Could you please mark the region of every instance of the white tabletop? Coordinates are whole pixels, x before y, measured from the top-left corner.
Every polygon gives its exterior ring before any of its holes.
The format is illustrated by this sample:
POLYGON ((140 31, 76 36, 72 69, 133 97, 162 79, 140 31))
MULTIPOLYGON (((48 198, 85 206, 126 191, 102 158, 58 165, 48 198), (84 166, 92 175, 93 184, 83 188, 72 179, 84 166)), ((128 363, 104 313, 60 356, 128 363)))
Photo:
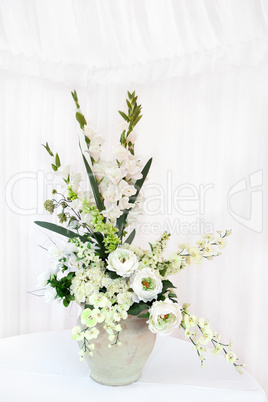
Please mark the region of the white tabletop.
POLYGON ((78 353, 78 345, 71 337, 71 330, 38 333, 2 339, 0 343, 0 402, 74 402, 78 401, 93 402, 131 402, 163 402, 172 397, 172 401, 185 402, 267 402, 265 393, 253 377, 247 371, 242 375, 238 374, 231 364, 226 363, 222 356, 208 356, 205 369, 201 369, 199 361, 189 342, 184 341, 169 337, 158 337, 154 350, 144 368, 142 376, 138 382, 126 386, 114 387, 103 386, 93 381, 89 376, 89 369, 85 362, 80 363, 78 353))

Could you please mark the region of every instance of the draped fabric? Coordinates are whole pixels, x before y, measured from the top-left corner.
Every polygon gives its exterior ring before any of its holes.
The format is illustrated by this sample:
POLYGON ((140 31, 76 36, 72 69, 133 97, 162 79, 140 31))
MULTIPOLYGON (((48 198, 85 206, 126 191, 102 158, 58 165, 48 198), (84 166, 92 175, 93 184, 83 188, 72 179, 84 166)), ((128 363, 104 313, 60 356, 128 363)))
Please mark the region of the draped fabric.
POLYGON ((214 2, 210 0, 157 0, 157 7, 152 0, 118 0, 112 1, 64 0, 28 1, 13 0, 1 2, 0 9, 1 32, 0 53, 0 64, 3 69, 17 73, 46 78, 56 82, 85 87, 95 82, 99 84, 139 82, 143 83, 160 79, 226 70, 241 65, 255 66, 268 60, 267 34, 268 5, 266 0, 218 0, 214 2))
MULTIPOLYGON (((105 139, 104 157, 110 158, 112 146, 119 139, 122 120, 116 110, 124 110, 127 91, 136 91, 143 106, 143 117, 136 129, 138 136, 136 152, 144 163, 152 156, 153 163, 148 180, 144 187, 144 213, 137 226, 136 244, 145 247, 165 230, 173 232, 168 251, 176 249, 178 243, 187 242, 193 244, 205 233, 218 230, 233 229, 226 248, 222 249, 222 255, 201 265, 188 267, 174 278, 180 303, 190 302, 192 314, 210 318, 212 328, 222 334, 222 340, 234 340, 233 348, 241 360, 247 362, 247 368, 265 388, 267 367, 267 250, 267 221, 266 196, 268 111, 268 36, 267 32, 268 2, 263 0, 210 1, 102 0, 50 1, 0 0, 0 122, 1 142, 0 153, 2 198, 0 208, 2 214, 0 280, 0 336, 4 337, 31 332, 69 328, 75 325, 78 309, 75 305, 69 310, 57 303, 45 304, 43 298, 27 293, 36 290, 36 278, 50 263, 44 249, 60 238, 33 225, 35 220, 56 221, 55 217, 44 212, 43 203, 51 194, 53 183, 49 157, 41 145, 47 141, 55 152, 59 152, 63 164, 71 164, 74 172, 84 172, 77 141, 78 128, 74 118, 74 107, 70 91, 77 90, 82 111, 105 139)), ((172 335, 183 338, 183 333, 178 330, 172 335)))

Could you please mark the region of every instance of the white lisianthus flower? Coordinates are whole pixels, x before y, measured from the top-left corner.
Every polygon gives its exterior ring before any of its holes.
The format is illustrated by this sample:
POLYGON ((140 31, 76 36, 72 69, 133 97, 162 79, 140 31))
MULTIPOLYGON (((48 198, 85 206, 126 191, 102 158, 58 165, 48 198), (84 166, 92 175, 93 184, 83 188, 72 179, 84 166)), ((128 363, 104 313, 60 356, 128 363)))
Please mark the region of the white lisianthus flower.
POLYGON ((51 274, 51 272, 50 271, 46 271, 42 273, 38 276, 37 281, 37 285, 39 288, 43 288, 46 287, 48 279, 49 281, 51 274))
POLYGON ((164 301, 158 301, 154 302, 150 310, 150 315, 148 323, 149 323, 149 329, 154 333, 158 333, 165 336, 170 334, 175 327, 178 327, 182 320, 182 316, 179 305, 175 303, 173 303, 169 298, 164 301))
POLYGON ((157 271, 155 271, 150 268, 143 268, 143 269, 136 271, 130 280, 134 293, 133 298, 134 302, 138 302, 142 300, 142 301, 146 302, 157 298, 157 296, 162 290, 162 282, 159 275, 158 276, 157 271))
POLYGON ((75 252, 78 252, 78 250, 77 246, 73 243, 67 243, 63 250, 63 254, 66 256, 70 255, 75 252))
POLYGON ((139 264, 137 256, 132 251, 125 249, 121 248, 117 248, 116 250, 109 254, 107 261, 108 262, 107 269, 108 269, 115 272, 119 275, 124 277, 128 277, 137 269, 139 264))
POLYGON ((44 297, 45 295, 45 300, 47 303, 51 302, 55 299, 57 294, 56 289, 51 287, 52 286, 48 286, 45 291, 44 297))
POLYGON ((77 256, 74 254, 72 254, 68 259, 66 263, 66 264, 68 267, 70 272, 75 272, 80 269, 82 268, 82 262, 81 260, 77 260, 77 256))
POLYGON ((58 260, 63 257, 63 249, 57 245, 55 244, 51 245, 48 249, 48 251, 50 255, 54 260, 58 260))
POLYGON ((120 200, 121 196, 122 196, 120 191, 119 187, 113 184, 109 184, 109 185, 106 190, 103 194, 104 199, 108 201, 109 203, 113 203, 119 200, 120 200))
POLYGON ((130 156, 131 156, 130 152, 124 147, 119 143, 113 147, 113 153, 116 158, 120 164, 121 163, 124 161, 122 160, 124 160, 130 156))

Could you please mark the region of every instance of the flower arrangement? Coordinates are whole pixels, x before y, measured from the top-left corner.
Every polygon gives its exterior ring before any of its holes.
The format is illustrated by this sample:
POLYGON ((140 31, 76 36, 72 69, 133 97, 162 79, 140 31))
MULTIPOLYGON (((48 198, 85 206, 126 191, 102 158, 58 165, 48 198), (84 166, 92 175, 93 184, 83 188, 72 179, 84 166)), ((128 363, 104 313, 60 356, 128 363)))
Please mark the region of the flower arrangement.
POLYGON ((85 141, 86 150, 79 144, 83 160, 91 188, 89 192, 81 191, 81 175, 72 173, 69 166, 62 165, 58 153, 54 154, 47 143, 44 146, 52 159, 52 170, 63 179, 64 185, 63 191, 52 190, 54 198, 45 202, 45 209, 52 214, 59 207, 58 217, 60 225, 39 221, 35 222, 40 226, 67 237, 68 240, 64 247, 54 244, 48 249, 55 263, 45 272, 39 276, 39 285, 44 288, 46 301, 57 299, 62 301, 65 308, 74 300, 82 306, 81 321, 84 327, 74 326, 71 337, 83 343, 80 352, 81 361, 86 353, 92 355, 95 347, 94 341, 99 335, 98 324, 101 324, 107 333, 107 344, 109 348, 120 346, 121 321, 132 315, 147 319, 148 329, 154 333, 168 336, 174 328, 179 327, 185 331, 185 337, 190 339, 203 367, 205 358, 206 347, 209 343, 213 355, 224 354, 227 361, 232 363, 240 374, 244 365, 239 363, 230 343, 222 343, 219 334, 211 329, 208 321, 189 313, 189 304, 178 304, 174 286, 168 278, 191 264, 200 264, 203 259, 211 260, 220 254, 219 249, 225 247, 227 238, 231 232, 204 235, 193 247, 187 244, 180 244, 177 250, 166 258, 163 254, 166 248, 170 234, 166 232, 146 250, 132 245, 135 234, 135 228, 128 234, 126 228, 135 221, 141 212, 142 199, 140 191, 150 169, 152 158, 144 166, 135 154, 135 137, 134 128, 141 118, 141 105, 138 105, 135 93, 128 93, 127 104, 127 112, 119 111, 126 124, 119 141, 113 148, 114 161, 106 161, 101 158, 103 139, 87 121, 80 109, 77 94, 74 90, 72 94, 77 109, 75 114, 85 141))

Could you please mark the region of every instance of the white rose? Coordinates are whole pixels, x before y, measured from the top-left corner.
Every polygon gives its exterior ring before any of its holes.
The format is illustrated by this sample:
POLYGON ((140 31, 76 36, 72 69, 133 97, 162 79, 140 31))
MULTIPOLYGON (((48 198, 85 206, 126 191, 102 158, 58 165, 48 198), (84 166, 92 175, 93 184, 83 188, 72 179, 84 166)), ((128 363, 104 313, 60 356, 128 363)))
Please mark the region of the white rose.
POLYGON ((150 310, 150 315, 148 323, 149 323, 149 327, 150 331, 154 333, 158 333, 164 335, 169 335, 175 327, 178 327, 182 320, 182 316, 179 305, 175 303, 173 303, 169 298, 164 301, 158 301, 154 302, 150 310))
POLYGON ((107 261, 108 263, 107 268, 110 270, 115 272, 119 275, 124 277, 128 277, 137 269, 139 264, 137 256, 132 251, 125 249, 121 248, 117 248, 116 250, 109 254, 107 261))
POLYGON ((157 296, 162 290, 162 282, 159 276, 156 271, 155 271, 150 268, 143 268, 143 269, 136 271, 134 275, 130 279, 134 293, 133 298, 134 302, 138 302, 142 300, 142 301, 146 302, 157 298, 157 296))

